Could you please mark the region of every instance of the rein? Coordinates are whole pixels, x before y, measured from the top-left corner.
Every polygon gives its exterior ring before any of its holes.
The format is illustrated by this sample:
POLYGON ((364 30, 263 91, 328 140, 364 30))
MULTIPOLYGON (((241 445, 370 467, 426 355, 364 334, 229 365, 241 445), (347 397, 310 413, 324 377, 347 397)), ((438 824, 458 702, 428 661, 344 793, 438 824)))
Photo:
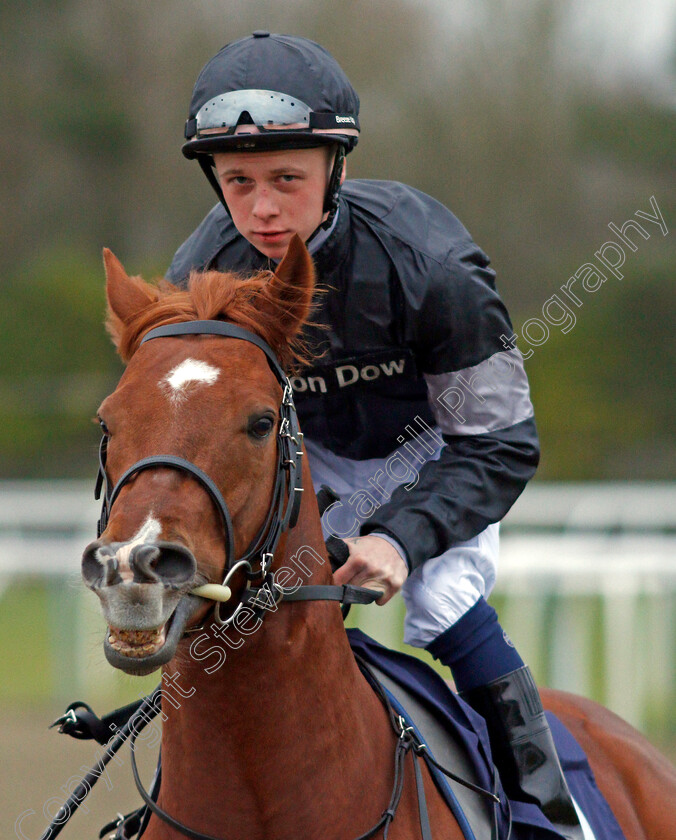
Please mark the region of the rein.
MULTIPOLYGON (((67 801, 60 809, 50 827, 41 835, 40 840, 54 840, 99 779, 105 767, 128 739, 130 745, 132 772, 137 789, 145 805, 125 816, 120 815, 101 830, 100 837, 109 834, 110 840, 130 840, 144 831, 151 813, 192 840, 224 840, 187 827, 172 817, 157 804, 156 799, 159 794, 160 763, 149 792, 143 787, 136 762, 135 747, 136 739, 145 726, 161 711, 161 685, 156 690, 141 700, 119 709, 99 719, 87 704, 80 702, 70 703, 66 712, 51 725, 60 727, 58 731, 80 740, 94 739, 106 749, 95 767, 91 769, 67 801)), ((397 740, 394 755, 394 782, 388 805, 375 825, 354 840, 368 840, 382 829, 385 840, 401 799, 404 783, 406 755, 411 752, 413 757, 414 775, 422 840, 432 840, 432 836, 419 761, 420 757, 449 778, 484 797, 499 808, 501 803, 499 796, 464 779, 438 763, 431 755, 426 744, 421 741, 414 728, 393 707, 386 692, 366 662, 355 652, 355 659, 364 676, 384 707, 397 740)), ((492 828, 491 839, 498 837, 496 823, 492 828)), ((511 836, 511 816, 510 812, 510 828, 507 839, 511 836)))

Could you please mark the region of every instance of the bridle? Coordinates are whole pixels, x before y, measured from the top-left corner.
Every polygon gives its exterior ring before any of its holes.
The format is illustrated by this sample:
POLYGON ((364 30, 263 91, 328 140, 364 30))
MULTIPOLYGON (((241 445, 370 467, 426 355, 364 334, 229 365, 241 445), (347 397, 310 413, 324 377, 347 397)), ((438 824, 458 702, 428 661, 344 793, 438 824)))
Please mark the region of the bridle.
MULTIPOLYGON (((141 459, 126 470, 111 491, 107 477, 106 464, 108 435, 103 434, 99 450, 99 467, 95 495, 96 499, 102 498, 102 508, 96 535, 101 536, 107 525, 113 505, 122 490, 132 478, 142 471, 158 468, 171 468, 188 474, 206 490, 220 515, 225 534, 225 584, 236 570, 243 572, 248 582, 259 581, 271 592, 279 592, 274 588, 274 576, 270 569, 281 534, 297 522, 302 496, 302 435, 300 431, 290 383, 271 348, 260 337, 237 325, 215 320, 202 320, 165 325, 151 330, 142 338, 141 345, 153 339, 191 335, 212 335, 240 339, 254 344, 264 352, 270 368, 283 390, 279 413, 280 417, 278 437, 276 474, 272 498, 264 523, 241 558, 235 559, 234 530, 229 509, 216 483, 193 463, 179 456, 162 454, 141 459)), ((218 624, 231 623, 245 603, 241 601, 227 620, 221 619, 219 601, 214 606, 214 618, 218 624)))
POLYGON ((133 476, 144 470, 161 467, 168 467, 188 473, 206 490, 220 514, 224 526, 226 547, 226 572, 230 572, 236 562, 246 561, 251 565, 256 557, 261 568, 247 572, 252 580, 264 576, 269 565, 269 557, 273 555, 282 532, 296 524, 303 492, 301 462, 302 454, 302 435, 300 431, 290 383, 271 348, 260 337, 237 325, 215 320, 202 320, 166 325, 150 330, 143 338, 140 345, 157 338, 193 335, 214 335, 240 339, 254 344, 264 352, 269 365, 283 390, 280 408, 280 421, 278 435, 278 459, 273 496, 265 522, 241 559, 236 561, 232 520, 226 503, 216 484, 209 476, 188 460, 174 455, 157 455, 141 459, 125 471, 111 491, 106 474, 107 434, 103 436, 100 448, 99 470, 95 496, 99 498, 103 489, 102 511, 98 526, 99 537, 107 525, 112 507, 123 488, 133 476))
POLYGON ((205 489, 219 513, 224 527, 226 553, 224 586, 237 570, 246 576, 247 587, 233 613, 226 620, 220 617, 220 603, 215 602, 214 619, 219 624, 230 624, 242 608, 249 605, 260 619, 265 613, 258 596, 262 593, 267 600, 335 600, 343 604, 370 603, 380 597, 381 593, 354 586, 307 585, 285 593, 275 582, 271 567, 279 540, 283 532, 295 526, 299 514, 303 491, 302 478, 303 435, 300 431, 291 385, 274 352, 263 339, 238 325, 216 320, 198 320, 161 326, 151 330, 143 337, 141 344, 158 338, 194 335, 210 335, 239 339, 253 344, 263 351, 271 370, 282 388, 282 398, 280 402, 276 473, 271 502, 264 522, 242 557, 236 559, 232 520, 228 507, 216 483, 196 465, 180 456, 163 454, 143 458, 127 469, 111 490, 106 469, 108 435, 104 433, 99 448, 99 467, 94 498, 103 500, 96 536, 101 536, 109 520, 112 507, 122 490, 135 475, 148 469, 169 468, 187 473, 205 489))

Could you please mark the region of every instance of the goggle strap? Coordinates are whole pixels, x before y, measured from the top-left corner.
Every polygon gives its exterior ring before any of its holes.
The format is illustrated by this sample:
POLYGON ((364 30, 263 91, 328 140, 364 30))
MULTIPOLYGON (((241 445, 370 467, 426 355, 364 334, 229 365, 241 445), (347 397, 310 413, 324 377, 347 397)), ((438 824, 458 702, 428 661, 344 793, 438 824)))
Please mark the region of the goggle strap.
POLYGON ((337 130, 346 129, 355 129, 359 132, 359 123, 357 118, 350 114, 341 114, 321 112, 311 112, 310 117, 310 129, 337 130))

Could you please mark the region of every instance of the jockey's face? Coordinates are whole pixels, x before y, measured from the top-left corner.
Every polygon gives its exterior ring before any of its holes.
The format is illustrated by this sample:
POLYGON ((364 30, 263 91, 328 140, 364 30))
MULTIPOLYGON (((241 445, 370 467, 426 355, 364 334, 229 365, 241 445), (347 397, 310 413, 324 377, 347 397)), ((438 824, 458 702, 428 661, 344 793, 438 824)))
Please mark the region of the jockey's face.
POLYGON ((256 249, 274 260, 280 260, 284 255, 293 234, 297 233, 305 242, 326 216, 323 205, 333 159, 331 147, 323 146, 317 148, 259 152, 236 152, 218 153, 214 155, 215 166, 224 197, 236 228, 256 249))

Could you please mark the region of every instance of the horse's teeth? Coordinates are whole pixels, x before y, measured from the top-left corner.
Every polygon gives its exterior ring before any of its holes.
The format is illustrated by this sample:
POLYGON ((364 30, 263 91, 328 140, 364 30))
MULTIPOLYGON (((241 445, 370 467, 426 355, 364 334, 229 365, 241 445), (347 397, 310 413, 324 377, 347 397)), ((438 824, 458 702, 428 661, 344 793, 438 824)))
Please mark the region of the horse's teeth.
POLYGON ((165 641, 164 626, 145 630, 133 630, 110 628, 110 633, 108 637, 108 641, 111 647, 127 656, 136 657, 142 657, 157 651, 165 641))

